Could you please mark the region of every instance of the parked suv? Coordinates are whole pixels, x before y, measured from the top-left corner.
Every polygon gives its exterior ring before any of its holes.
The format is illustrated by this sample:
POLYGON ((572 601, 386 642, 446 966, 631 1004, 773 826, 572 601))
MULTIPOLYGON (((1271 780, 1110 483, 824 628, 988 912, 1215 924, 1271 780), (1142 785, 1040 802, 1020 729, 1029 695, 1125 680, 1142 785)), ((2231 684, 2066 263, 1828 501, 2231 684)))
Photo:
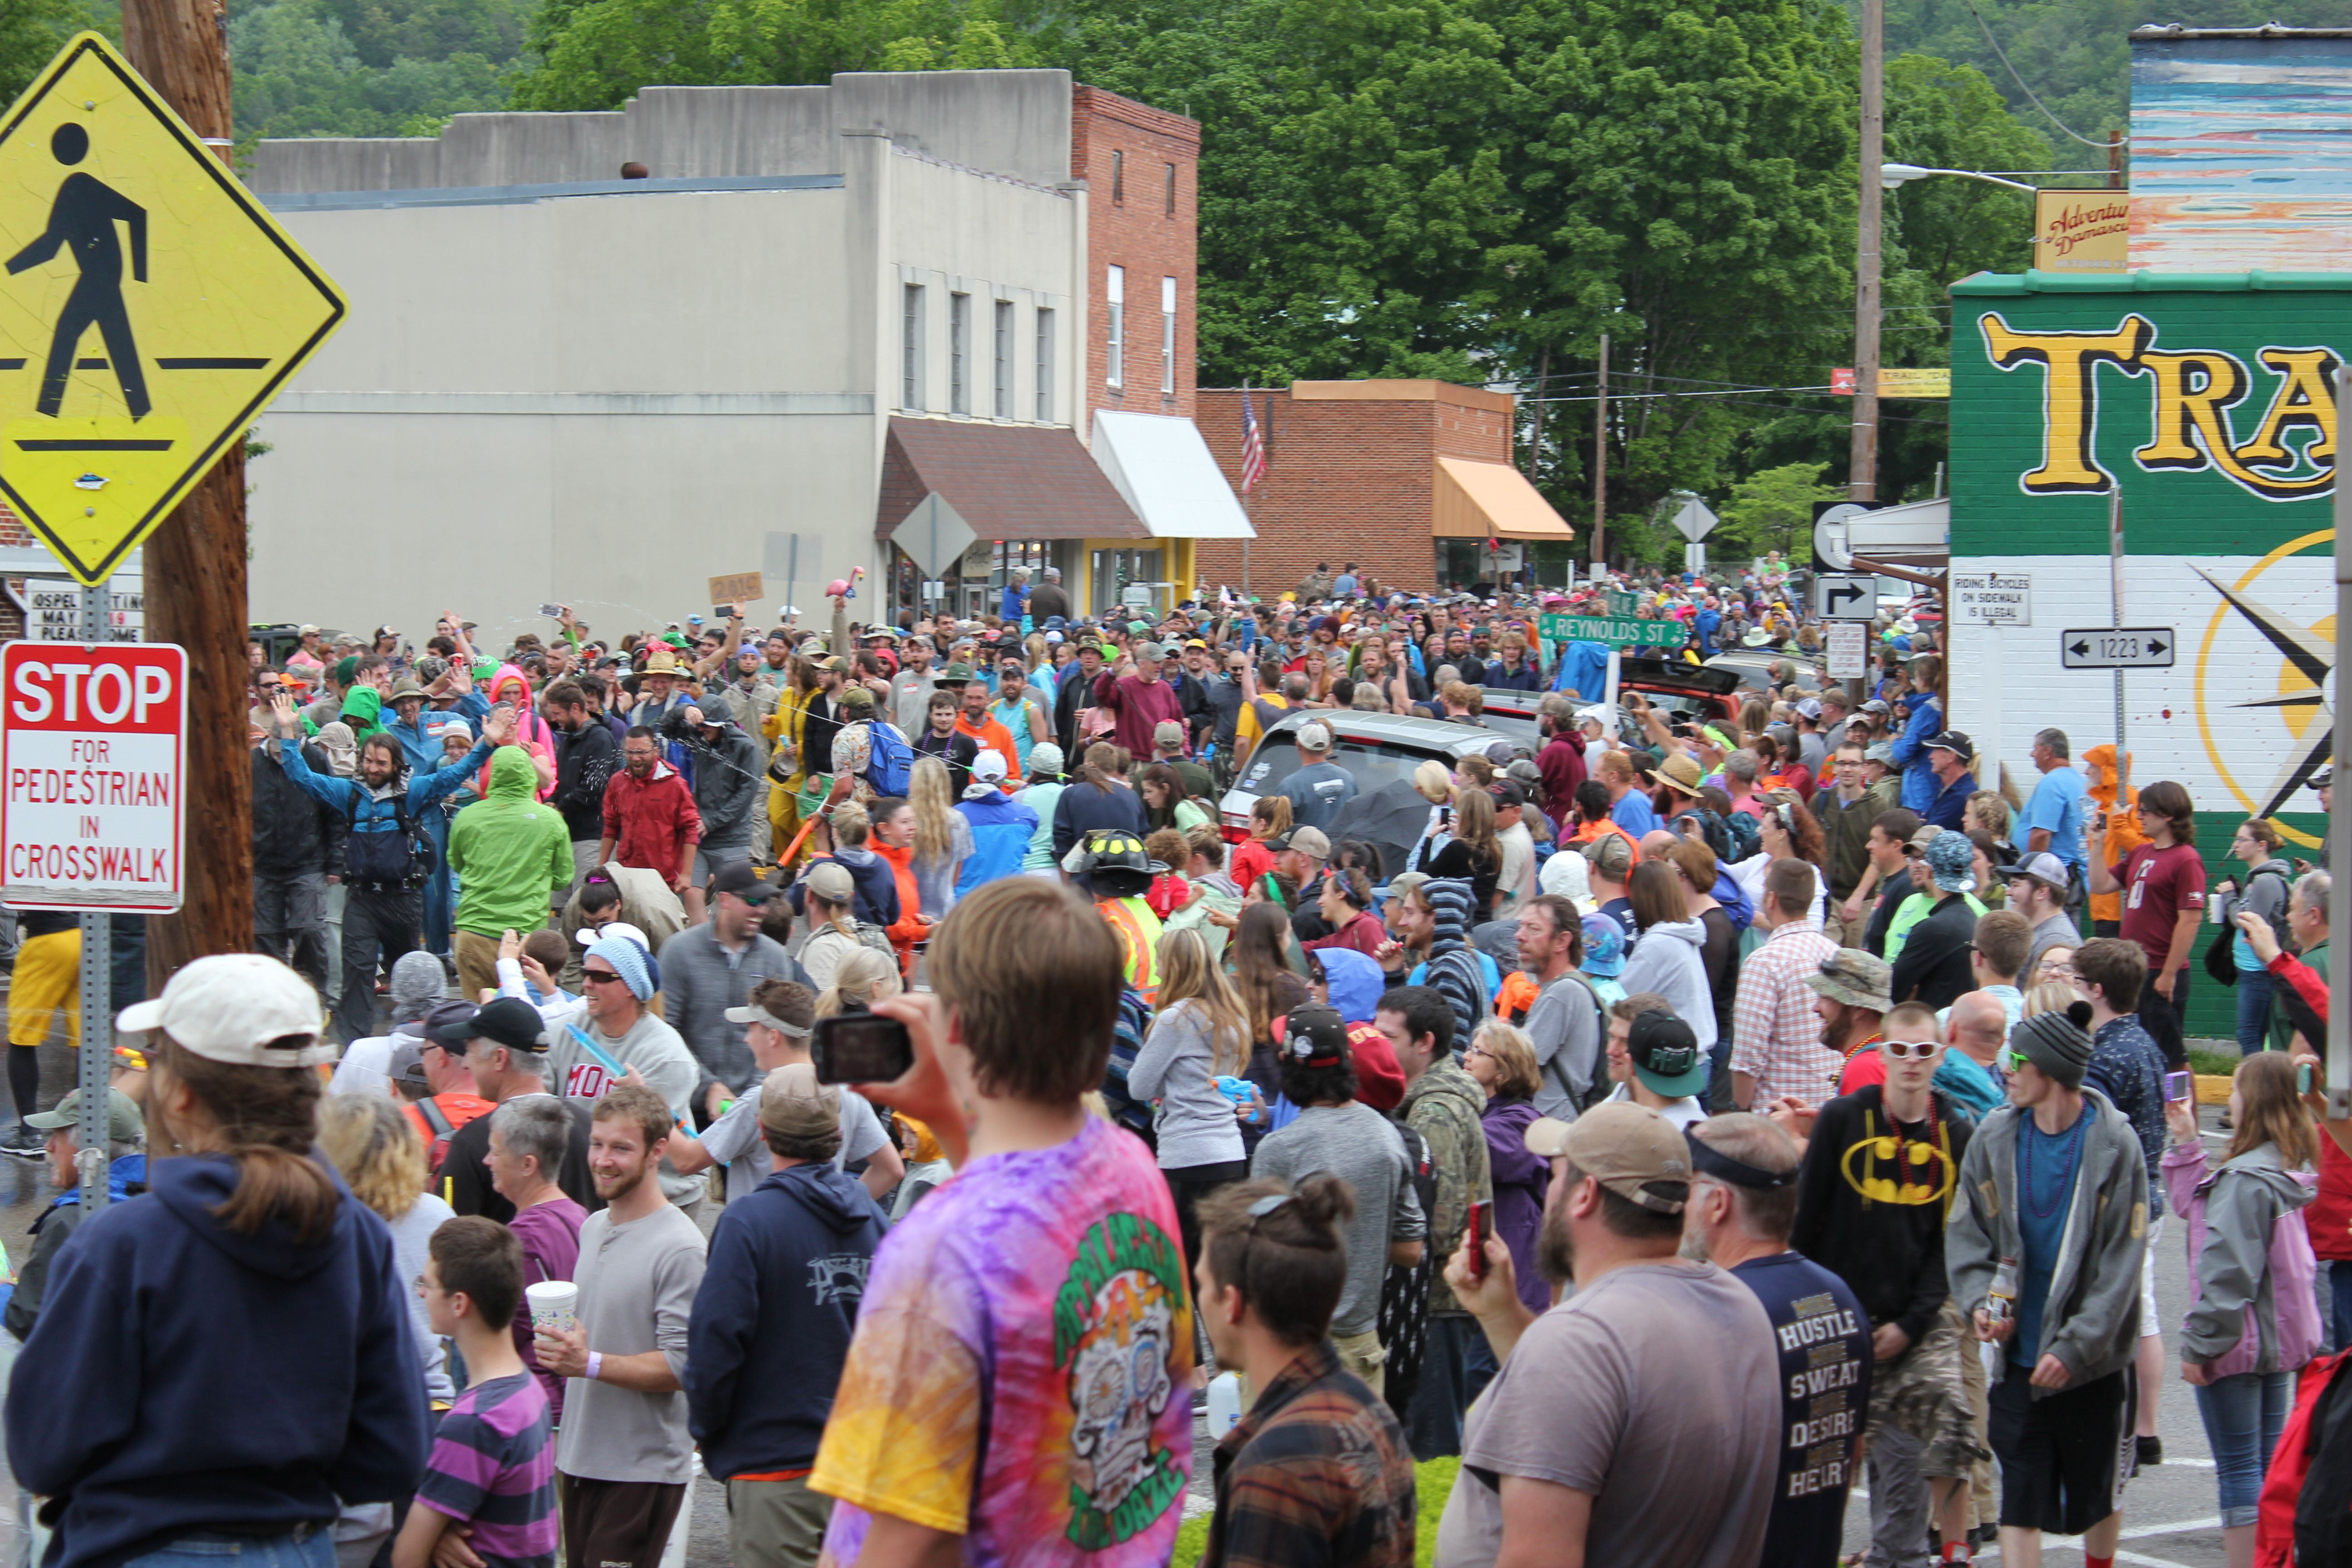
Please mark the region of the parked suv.
POLYGON ((1295 735, 1303 723, 1320 722, 1334 732, 1335 745, 1329 760, 1354 777, 1360 795, 1369 795, 1391 783, 1410 780, 1422 761, 1438 760, 1451 768, 1455 759, 1507 742, 1517 755, 1533 756, 1532 731, 1525 738, 1498 727, 1481 728, 1421 717, 1344 710, 1293 710, 1286 712, 1253 750, 1234 785, 1220 801, 1221 828, 1229 843, 1247 838, 1251 809, 1259 795, 1274 791, 1302 764, 1295 735))

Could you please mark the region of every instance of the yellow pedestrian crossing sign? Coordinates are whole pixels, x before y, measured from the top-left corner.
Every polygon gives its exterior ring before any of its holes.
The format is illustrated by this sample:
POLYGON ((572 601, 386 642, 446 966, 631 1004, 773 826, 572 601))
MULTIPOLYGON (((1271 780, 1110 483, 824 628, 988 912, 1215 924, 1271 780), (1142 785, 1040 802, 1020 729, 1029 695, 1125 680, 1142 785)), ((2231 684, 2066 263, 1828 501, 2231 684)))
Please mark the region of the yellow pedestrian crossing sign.
POLYGON ((343 319, 348 301, 225 165, 100 35, 75 37, 0 121, 0 492, 82 584, 98 584, 163 519, 343 319))

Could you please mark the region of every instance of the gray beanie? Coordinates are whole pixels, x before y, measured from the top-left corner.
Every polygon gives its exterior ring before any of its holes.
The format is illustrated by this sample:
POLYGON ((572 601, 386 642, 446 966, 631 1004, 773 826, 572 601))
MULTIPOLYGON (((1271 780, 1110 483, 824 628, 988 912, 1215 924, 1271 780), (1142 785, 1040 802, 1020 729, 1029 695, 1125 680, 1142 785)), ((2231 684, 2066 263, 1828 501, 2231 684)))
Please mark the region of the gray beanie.
POLYGON ((2011 1033, 2011 1047, 2022 1052, 2040 1071, 2069 1089, 2080 1089, 2094 1051, 2094 1042, 2085 1028, 2090 1017, 2090 1005, 2080 1001, 2071 1004, 2063 1013, 2045 1012, 2022 1020, 2011 1033))
POLYGON ((440 958, 420 950, 403 954, 393 965, 390 985, 391 1019, 397 1025, 423 1020, 436 1004, 445 999, 447 990, 447 976, 440 958))

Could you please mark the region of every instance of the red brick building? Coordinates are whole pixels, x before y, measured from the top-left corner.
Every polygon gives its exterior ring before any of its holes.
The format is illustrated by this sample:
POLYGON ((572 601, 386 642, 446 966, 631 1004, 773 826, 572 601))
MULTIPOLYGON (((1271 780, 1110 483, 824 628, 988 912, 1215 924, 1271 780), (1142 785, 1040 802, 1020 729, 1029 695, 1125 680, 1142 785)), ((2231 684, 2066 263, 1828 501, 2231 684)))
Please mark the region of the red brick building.
POLYGON ((1087 184, 1088 321, 1084 407, 1189 417, 1194 413, 1196 333, 1197 175, 1201 141, 1200 122, 1093 87, 1076 83, 1071 89, 1071 177, 1087 184))
MULTIPOLYGON (((1572 539, 1569 526, 1512 465, 1513 396, 1432 380, 1295 382, 1288 389, 1251 392, 1266 454, 1265 478, 1244 500, 1258 534, 1245 559, 1239 541, 1203 541, 1197 549, 1202 578, 1269 596, 1294 588, 1321 563, 1335 574, 1350 562, 1383 584, 1422 592, 1441 582, 1475 582, 1517 559, 1515 549, 1533 541, 1572 539), (1499 556, 1486 548, 1490 540, 1505 546, 1499 556)), ((1235 388, 1200 391, 1196 421, 1228 480, 1239 491, 1243 394, 1235 388)))

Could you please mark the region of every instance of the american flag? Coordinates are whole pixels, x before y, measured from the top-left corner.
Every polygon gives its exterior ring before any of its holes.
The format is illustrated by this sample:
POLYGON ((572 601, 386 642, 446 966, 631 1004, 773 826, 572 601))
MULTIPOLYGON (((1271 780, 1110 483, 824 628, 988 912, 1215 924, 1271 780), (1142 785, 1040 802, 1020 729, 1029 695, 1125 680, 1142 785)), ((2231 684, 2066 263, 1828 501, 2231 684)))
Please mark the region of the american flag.
POLYGON ((1246 494, 1263 480, 1266 468, 1263 441, 1249 391, 1244 387, 1243 416, 1243 438, 1241 473, 1241 490, 1246 494))

